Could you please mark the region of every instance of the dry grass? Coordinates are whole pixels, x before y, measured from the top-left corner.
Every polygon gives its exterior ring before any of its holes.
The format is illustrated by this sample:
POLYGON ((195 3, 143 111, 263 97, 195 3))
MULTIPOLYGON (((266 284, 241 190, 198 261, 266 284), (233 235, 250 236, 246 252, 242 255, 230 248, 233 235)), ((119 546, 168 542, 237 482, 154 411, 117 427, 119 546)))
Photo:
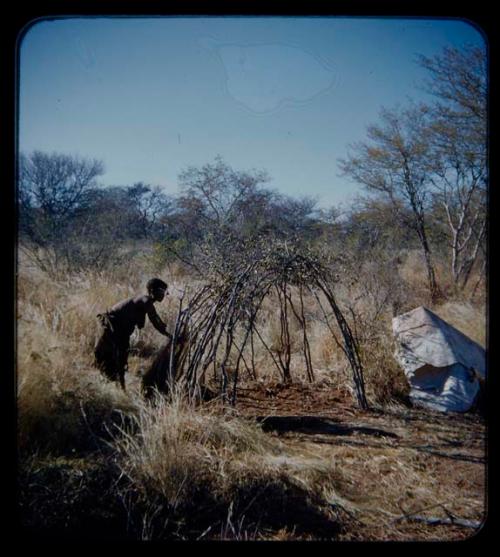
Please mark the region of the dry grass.
MULTIPOLYGON (((68 463, 61 467, 54 462, 65 454, 73 459, 94 451, 111 450, 103 442, 121 423, 124 428, 112 448, 131 481, 121 496, 133 493, 141 500, 136 504, 144 510, 144 521, 150 525, 141 530, 140 537, 151 537, 159 507, 175 514, 178 523, 192 505, 194 496, 209 517, 207 509, 215 505, 217 530, 209 535, 218 538, 240 538, 262 536, 266 525, 277 522, 268 500, 269 494, 286 511, 276 528, 284 530, 293 522, 298 508, 308 508, 315 521, 331 524, 318 505, 309 502, 315 497, 315 480, 330 481, 329 471, 319 462, 305 466, 291 457, 282 458, 282 445, 262 432, 258 425, 211 410, 194 409, 179 399, 170 404, 160 399, 154 407, 145 405, 139 394, 138 371, 148 363, 145 352, 154 353, 163 341, 149 326, 131 341, 136 353, 130 357, 127 394, 105 379, 92 366, 92 349, 98 333, 95 315, 121 298, 132 295, 137 278, 128 283, 117 276, 89 273, 61 277, 57 280, 22 266, 18 284, 17 372, 18 396, 18 435, 27 485, 37 485, 33 478, 43 470, 54 469, 64 475, 68 463)), ((171 322, 177 309, 177 294, 185 287, 182 283, 170 280, 171 297, 159 310, 165 321, 171 322)), ((302 528, 312 521, 301 518, 302 528)), ((196 536, 202 534, 195 523, 196 536)), ((205 518, 197 515, 200 525, 205 518)))
MULTIPOLYGON (((72 451, 89 444, 89 436, 103 433, 103 429, 116 421, 117 412, 135 413, 137 401, 133 396, 129 396, 105 379, 93 366, 93 348, 100 332, 96 315, 122 299, 144 291, 149 277, 145 268, 120 281, 120 272, 115 275, 88 272, 51 278, 21 259, 17 289, 17 394, 19 442, 21 449, 43 448, 58 451, 72 451)), ((134 333, 132 343, 139 355, 152 354, 161 346, 164 339, 149 326, 142 331, 134 333)), ((175 296, 171 297, 157 310, 167 323, 171 322, 177 310, 175 296)), ((137 382, 135 374, 148 363, 143 357, 130 356, 130 378, 133 388, 137 382)), ((171 291, 181 288, 175 281, 171 281, 171 291)))
POLYGON ((467 301, 448 301, 433 308, 433 311, 440 317, 484 347, 486 346, 486 340, 487 320, 486 307, 482 304, 473 304, 467 301))
MULTIPOLYGON (((220 406, 195 408, 178 394, 169 403, 159 397, 152 406, 143 405, 129 428, 121 430, 115 441, 121 469, 143 501, 147 501, 171 516, 195 516, 197 523, 193 528, 200 534, 200 528, 205 527, 205 537, 220 539, 257 539, 265 534, 266 526, 304 530, 318 527, 310 522, 328 524, 333 538, 336 522, 321 509, 323 492, 341 482, 341 473, 324 460, 309 456, 287 447, 277 439, 265 434, 257 423, 221 411, 220 406), (309 510, 310 518, 295 524, 301 506, 309 510)), ((147 532, 156 529, 152 518, 147 532)))
MULTIPOLYGON (((223 411, 218 404, 194 408, 177 396, 170 404, 161 399, 147 406, 139 395, 139 371, 146 368, 164 340, 150 325, 133 335, 126 394, 92 368, 92 351, 98 332, 95 315, 124 298, 142 291, 153 270, 146 259, 128 271, 120 269, 113 273, 82 273, 51 278, 21 261, 18 284, 17 365, 19 446, 23 457, 23 481, 29 488, 26 497, 35 522, 50 490, 51 497, 44 520, 61 512, 76 513, 74 505, 61 500, 83 500, 88 510, 107 484, 114 514, 126 501, 133 538, 154 539, 161 537, 189 539, 459 539, 468 533, 447 527, 430 529, 395 520, 407 511, 438 514, 437 502, 459 516, 479 519, 483 511, 484 471, 480 470, 481 438, 473 438, 480 429, 466 421, 428 418, 393 404, 404 399, 406 384, 394 360, 389 310, 376 317, 371 300, 360 298, 355 307, 368 396, 372 404, 385 406, 387 414, 363 416, 345 402, 345 393, 350 391, 350 372, 341 349, 337 346, 312 299, 305 299, 310 331, 311 352, 317 383, 306 387, 300 325, 292 319, 292 373, 302 401, 301 412, 320 414, 319 391, 329 393, 326 408, 338 407, 342 419, 351 418, 398 433, 399 440, 371 437, 291 434, 280 437, 263 431, 256 421, 223 411), (90 472, 96 476, 88 485, 80 480, 90 472), (429 446, 435 452, 448 452, 445 458, 429 452, 429 446), (332 393, 342 393, 333 401, 332 393), (111 469, 118 464, 118 475, 111 469)), ((483 345, 486 328, 483 306, 454 300, 430 309, 483 345)), ((154 271, 168 280, 171 294, 157 309, 171 328, 181 292, 192 282, 181 267, 154 271)), ((259 328, 272 350, 280 349, 275 303, 269 298, 259 319, 259 328)), ((406 268, 405 311, 423 303, 426 294, 417 271, 406 268)), ((281 380, 269 354, 256 340, 256 364, 260 385, 281 380)), ((280 404, 266 396, 262 406, 264 412, 279 412, 280 404)), ((243 371, 241 388, 256 384, 243 371)), ((292 414, 300 408, 291 401, 287 411, 292 414)), ((103 521, 110 509, 101 509, 103 521)))
POLYGON ((160 396, 151 406, 143 404, 129 429, 121 431, 115 442, 123 458, 124 472, 138 485, 143 486, 145 490, 151 488, 160 493, 172 508, 188 501, 194 487, 204 478, 211 476, 213 487, 223 489, 225 482, 229 482, 236 468, 251 468, 251 462, 261 458, 268 453, 280 451, 258 428, 214 411, 193 407, 179 395, 168 402, 160 396))
POLYGON ((486 516, 485 500, 484 437, 464 437, 465 424, 444 418, 441 424, 422 421, 409 425, 400 414, 367 422, 399 435, 398 440, 380 439, 360 436, 351 440, 333 440, 327 444, 301 440, 317 458, 324 458, 333 461, 342 470, 343 480, 335 492, 324 494, 332 503, 338 503, 349 512, 357 523, 357 528, 350 529, 342 539, 413 540, 423 539, 440 541, 463 539, 474 532, 457 528, 417 526, 401 518, 408 516, 446 517, 450 515, 481 522, 486 516))
POLYGON ((263 387, 242 393, 237 409, 245 416, 268 412, 273 418, 266 420, 270 430, 278 432, 286 451, 294 451, 303 458, 323 461, 332 467, 332 476, 338 471, 339 482, 323 492, 322 499, 330 503, 335 511, 343 511, 342 521, 346 528, 338 537, 348 540, 457 540, 473 535, 473 530, 449 526, 432 526, 411 522, 412 515, 447 518, 450 512, 455 517, 481 522, 485 516, 486 466, 484 422, 477 416, 446 415, 392 405, 382 411, 365 413, 348 404, 348 397, 326 385, 293 385, 285 387, 279 385, 272 389, 263 387))
MULTIPOLYGON (((66 452, 80 449, 91 444, 93 432, 102 433, 104 426, 113 421, 116 410, 133 411, 134 405, 130 399, 103 378, 92 366, 92 349, 97 333, 95 314, 100 310, 99 303, 111 299, 112 289, 102 276, 73 276, 60 281, 52 280, 42 274, 27 273, 22 269, 18 282, 17 325, 17 393, 19 445, 21 449, 31 450, 35 447, 66 452)), ((123 293, 129 289, 124 285, 118 285, 117 289, 123 293)))

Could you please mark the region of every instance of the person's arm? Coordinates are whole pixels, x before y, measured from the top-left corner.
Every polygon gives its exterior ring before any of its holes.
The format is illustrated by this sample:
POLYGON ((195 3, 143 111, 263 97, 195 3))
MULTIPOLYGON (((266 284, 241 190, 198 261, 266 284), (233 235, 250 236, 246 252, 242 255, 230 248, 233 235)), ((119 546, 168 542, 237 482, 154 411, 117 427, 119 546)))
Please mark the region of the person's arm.
POLYGON ((151 303, 148 307, 147 313, 150 321, 157 330, 162 334, 172 339, 172 335, 167 331, 165 323, 161 319, 157 313, 155 309, 153 304, 151 303))

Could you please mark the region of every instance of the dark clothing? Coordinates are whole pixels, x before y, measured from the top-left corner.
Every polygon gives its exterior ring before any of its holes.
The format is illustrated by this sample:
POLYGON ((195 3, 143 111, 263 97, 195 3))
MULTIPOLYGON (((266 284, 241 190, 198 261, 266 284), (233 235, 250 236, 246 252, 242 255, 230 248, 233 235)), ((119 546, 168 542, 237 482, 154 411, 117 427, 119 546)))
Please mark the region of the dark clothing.
POLYGON ((144 328, 146 314, 157 330, 166 336, 170 336, 166 329, 166 326, 156 312, 153 299, 149 296, 145 295, 128 299, 113 306, 107 313, 97 315, 103 328, 101 336, 95 346, 95 365, 111 380, 120 382, 121 386, 125 388, 124 376, 127 366, 129 343, 129 339, 136 326, 140 329, 144 328))
POLYGON ((103 329, 100 337, 96 344, 94 353, 95 355, 95 364, 111 381, 119 381, 122 387, 125 388, 125 383, 124 378, 127 366, 129 343, 129 335, 119 334, 112 326, 110 321, 105 314, 100 316, 101 322, 103 329))

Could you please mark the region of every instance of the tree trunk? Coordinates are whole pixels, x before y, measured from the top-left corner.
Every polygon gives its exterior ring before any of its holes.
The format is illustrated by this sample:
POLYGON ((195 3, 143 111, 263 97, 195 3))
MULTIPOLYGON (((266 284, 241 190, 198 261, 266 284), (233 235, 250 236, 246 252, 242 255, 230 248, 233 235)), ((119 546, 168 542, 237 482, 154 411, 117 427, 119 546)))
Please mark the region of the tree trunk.
POLYGON ((417 231, 423 251, 426 265, 428 284, 431 299, 431 303, 435 303, 443 296, 436 279, 434 267, 432 262, 431 253, 426 234, 424 223, 423 215, 417 213, 416 216, 417 231))

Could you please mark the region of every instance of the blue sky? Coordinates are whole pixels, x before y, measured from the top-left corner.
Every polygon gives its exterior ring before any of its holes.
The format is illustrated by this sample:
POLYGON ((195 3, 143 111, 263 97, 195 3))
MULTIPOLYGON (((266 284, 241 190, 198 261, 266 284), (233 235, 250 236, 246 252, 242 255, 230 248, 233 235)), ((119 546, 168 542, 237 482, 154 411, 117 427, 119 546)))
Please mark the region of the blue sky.
POLYGON ((41 20, 28 30, 20 45, 19 148, 25 153, 35 149, 79 155, 104 160, 106 171, 100 181, 106 185, 130 185, 138 181, 161 186, 168 194, 178 193, 177 176, 187 165, 202 165, 221 155, 228 164, 240 170, 266 169, 272 178, 269 186, 292 196, 312 195, 322 207, 349 202, 361 189, 339 175, 337 159, 346 155, 348 144, 364 138, 367 124, 375 122, 382 105, 389 108, 426 95, 418 87, 426 73, 415 62, 417 52, 431 57, 447 45, 483 44, 483 37, 471 24, 458 20, 379 18, 231 18, 103 18, 41 20))

